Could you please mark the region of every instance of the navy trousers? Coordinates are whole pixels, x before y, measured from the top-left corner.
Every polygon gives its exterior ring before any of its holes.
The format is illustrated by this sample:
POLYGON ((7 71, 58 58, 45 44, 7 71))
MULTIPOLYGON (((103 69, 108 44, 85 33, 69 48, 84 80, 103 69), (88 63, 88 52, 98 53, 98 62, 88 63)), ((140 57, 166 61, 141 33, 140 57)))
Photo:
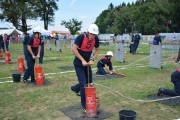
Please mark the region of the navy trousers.
POLYGON ((0 51, 2 47, 4 53, 5 53, 4 42, 2 41, 0 41, 0 51))
POLYGON ((174 86, 174 90, 171 90, 163 88, 162 93, 163 91, 163 94, 171 96, 179 96, 180 94, 180 81, 175 81, 177 82, 173 82, 174 86))
POLYGON ((134 48, 133 53, 136 53, 137 49, 139 45, 139 42, 134 42, 134 48))
POLYGON ((28 52, 27 45, 25 44, 23 44, 24 56, 25 60, 27 60, 27 56, 28 52))
POLYGON ((79 83, 71 87, 73 90, 78 92, 79 90, 80 92, 81 100, 81 104, 84 109, 86 109, 86 105, 85 94, 85 86, 89 83, 87 82, 92 83, 92 71, 90 66, 89 69, 89 73, 88 71, 88 67, 74 66, 75 68, 76 74, 78 78, 79 83), (89 82, 88 79, 88 72, 89 74, 89 82))
POLYGON ((9 41, 5 41, 6 49, 8 52, 9 50, 9 41))
POLYGON ((108 73, 104 70, 104 67, 100 66, 98 66, 98 69, 97 74, 103 75, 108 73))
POLYGON ((23 79, 26 80, 30 77, 31 77, 31 81, 32 83, 35 82, 34 71, 35 59, 31 58, 33 57, 29 55, 27 55, 27 60, 26 58, 27 64, 27 68, 24 74, 23 79))
POLYGON ((39 63, 42 64, 43 63, 44 51, 44 43, 41 44, 41 49, 40 54, 39 63))

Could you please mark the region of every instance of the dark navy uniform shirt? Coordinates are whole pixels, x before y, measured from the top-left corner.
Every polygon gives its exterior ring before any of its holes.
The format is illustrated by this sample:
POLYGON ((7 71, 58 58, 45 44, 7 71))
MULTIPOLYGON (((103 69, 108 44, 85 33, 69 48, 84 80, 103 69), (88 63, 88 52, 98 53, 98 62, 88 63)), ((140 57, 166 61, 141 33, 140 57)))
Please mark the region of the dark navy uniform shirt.
POLYGON ((108 57, 105 56, 101 57, 97 64, 97 67, 105 67, 105 65, 109 66, 109 70, 112 70, 113 69, 111 59, 107 59, 107 58, 108 57))
MULTIPOLYGON (((28 41, 27 45, 30 45, 33 53, 34 53, 35 57, 37 55, 38 51, 38 46, 41 45, 41 39, 32 37, 30 37, 28 41), (39 40, 38 41, 38 39, 39 39, 39 40)), ((30 53, 29 52, 29 54, 30 54, 30 53)))
POLYGON ((26 45, 27 45, 28 41, 30 38, 30 36, 29 35, 25 35, 23 44, 26 45))
POLYGON ((140 40, 140 35, 135 35, 134 38, 134 42, 139 42, 140 40))
POLYGON ((159 45, 160 42, 161 44, 161 37, 159 36, 155 36, 153 40, 153 45, 159 45))
POLYGON ((173 72, 171 76, 171 82, 173 82, 180 81, 180 71, 177 70, 173 72))

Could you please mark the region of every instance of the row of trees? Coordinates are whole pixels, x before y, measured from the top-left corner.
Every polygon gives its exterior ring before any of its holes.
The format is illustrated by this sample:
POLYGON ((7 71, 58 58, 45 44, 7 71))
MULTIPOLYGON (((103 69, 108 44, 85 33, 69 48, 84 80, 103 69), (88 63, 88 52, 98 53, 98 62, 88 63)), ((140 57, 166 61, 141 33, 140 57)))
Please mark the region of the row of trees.
POLYGON ((137 0, 134 4, 133 1, 130 5, 130 3, 127 4, 123 3, 118 6, 115 6, 111 3, 107 9, 103 11, 102 12, 96 19, 95 23, 99 26, 100 33, 111 33, 120 34, 139 31, 143 34, 153 34, 157 32, 180 32, 180 0, 137 0))
POLYGON ((27 20, 30 19, 36 20, 36 19, 40 18, 40 20, 44 21, 44 27, 47 31, 48 29, 48 24, 50 24, 54 22, 54 19, 55 11, 59 9, 56 2, 59 0, 1 0, 0 3, 0 19, 3 21, 9 22, 13 24, 16 28, 25 32, 28 30, 27 20))
MULTIPOLYGON (((180 32, 180 0, 138 0, 134 3, 130 3, 126 4, 124 2, 118 6, 115 6, 111 3, 107 9, 103 11, 96 19, 95 23, 99 26, 100 33, 111 33, 120 34, 139 31, 143 34, 153 34, 157 32, 180 32)), ((59 9, 56 2, 59 0, 0 0, 0 19, 11 23, 18 29, 22 30, 25 33, 28 29, 27 20, 32 19, 34 20, 40 18, 40 20, 44 21, 44 28, 48 31, 48 25, 54 22, 55 11, 59 9)), ((81 27, 82 22, 74 18, 68 22, 62 20, 62 25, 63 25, 70 30, 71 34, 75 34, 81 27)))

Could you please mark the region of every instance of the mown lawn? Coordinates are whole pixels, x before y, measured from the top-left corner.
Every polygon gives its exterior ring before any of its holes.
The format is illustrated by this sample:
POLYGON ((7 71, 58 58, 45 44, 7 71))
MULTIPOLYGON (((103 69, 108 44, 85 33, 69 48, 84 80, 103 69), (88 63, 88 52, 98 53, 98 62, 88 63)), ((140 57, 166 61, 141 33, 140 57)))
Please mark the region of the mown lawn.
MULTIPOLYGON (((104 109, 102 110, 113 113, 113 116, 112 116, 106 120, 118 120, 119 118, 118 112, 123 109, 128 109, 136 111, 138 120, 171 120, 175 119, 180 118, 180 106, 176 107, 169 106, 158 102, 152 102, 146 103, 135 101, 138 100, 150 100, 146 97, 151 94, 156 94, 158 87, 161 86, 172 89, 174 87, 170 82, 170 74, 180 66, 174 63, 174 59, 170 59, 171 55, 173 57, 177 56, 177 50, 166 50, 168 49, 162 51, 163 57, 162 65, 164 69, 157 69, 149 67, 149 45, 141 45, 138 50, 136 55, 132 55, 128 53, 129 49, 128 47, 125 47, 125 51, 127 52, 124 57, 126 62, 122 63, 114 61, 116 59, 112 59, 115 70, 120 73, 127 74, 128 77, 119 78, 115 78, 108 80, 96 80, 93 82, 105 86, 111 89, 111 91, 105 88, 97 85, 96 87, 97 95, 100 99, 100 109, 104 109), (118 94, 111 92, 113 91, 120 93, 118 94), (128 99, 122 96, 130 98, 128 99)), ((10 82, 0 84, 0 119, 3 120, 68 120, 70 119, 61 112, 60 109, 73 105, 80 104, 80 98, 73 94, 69 89, 70 86, 77 83, 77 78, 73 70, 68 70, 68 72, 57 67, 66 66, 73 66, 73 62, 74 56, 71 52, 70 48, 64 48, 62 44, 62 53, 55 51, 54 43, 52 45, 52 51, 47 51, 45 46, 45 54, 43 67, 43 71, 49 83, 41 86, 29 85, 22 82, 18 83, 14 83, 10 82)), ((13 70, 17 70, 18 67, 17 62, 17 58, 23 55, 22 44, 10 44, 11 62, 13 64, 3 64, 4 59, 0 59, 0 82, 12 81, 11 75, 13 70)), ((100 46, 100 53, 98 57, 95 61, 95 65, 93 67, 93 73, 95 73, 96 66, 97 60, 109 50, 114 51, 114 46, 100 46)))

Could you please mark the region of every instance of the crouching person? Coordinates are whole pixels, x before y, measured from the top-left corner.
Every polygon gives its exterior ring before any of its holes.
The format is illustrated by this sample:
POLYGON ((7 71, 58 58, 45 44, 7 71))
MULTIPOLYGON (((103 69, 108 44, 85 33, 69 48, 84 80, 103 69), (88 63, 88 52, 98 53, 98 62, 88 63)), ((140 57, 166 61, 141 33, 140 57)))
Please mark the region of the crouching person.
POLYGON ((113 52, 109 51, 108 51, 106 55, 100 58, 100 59, 97 64, 97 66, 98 70, 97 70, 96 74, 104 75, 105 74, 113 74, 113 69, 111 59, 113 56, 113 52))
POLYGON ((180 94, 180 67, 178 70, 174 71, 171 75, 171 81, 174 85, 174 90, 171 90, 163 88, 159 88, 157 94, 159 96, 165 94, 163 95, 175 96, 179 96, 180 94))

